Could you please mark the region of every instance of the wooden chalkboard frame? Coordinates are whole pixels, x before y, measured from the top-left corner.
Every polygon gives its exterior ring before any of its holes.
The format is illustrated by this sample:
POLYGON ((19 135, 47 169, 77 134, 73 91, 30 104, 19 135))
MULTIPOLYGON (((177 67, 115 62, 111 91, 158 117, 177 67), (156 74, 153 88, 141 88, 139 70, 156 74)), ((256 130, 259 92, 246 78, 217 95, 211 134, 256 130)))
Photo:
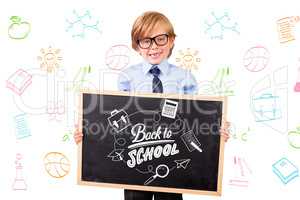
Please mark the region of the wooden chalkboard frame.
MULTIPOLYGON (((202 195, 206 195, 221 196, 222 192, 223 165, 224 159, 224 140, 222 139, 220 140, 219 159, 217 191, 196 190, 188 189, 169 188, 163 187, 147 186, 135 185, 123 184, 107 183, 84 181, 81 180, 82 174, 82 143, 78 144, 78 155, 77 182, 79 185, 94 186, 117 188, 136 190, 147 191, 165 192, 176 193, 186 193, 202 195)), ((222 126, 226 122, 227 110, 227 96, 206 96, 194 95, 172 94, 162 94, 130 92, 108 91, 84 90, 80 91, 79 104, 79 110, 78 125, 79 130, 82 130, 83 106, 83 94, 93 94, 106 95, 129 96, 143 97, 160 98, 171 98, 191 100, 199 100, 218 101, 222 101, 222 126)))

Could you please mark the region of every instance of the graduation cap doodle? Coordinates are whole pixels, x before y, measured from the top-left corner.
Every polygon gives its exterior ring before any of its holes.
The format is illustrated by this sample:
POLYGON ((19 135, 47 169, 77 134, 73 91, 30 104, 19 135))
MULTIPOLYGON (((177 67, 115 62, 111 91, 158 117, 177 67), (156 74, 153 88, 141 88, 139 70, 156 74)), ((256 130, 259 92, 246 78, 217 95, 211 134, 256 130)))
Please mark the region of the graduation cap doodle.
POLYGON ((123 156, 122 154, 124 151, 124 149, 115 149, 106 157, 110 157, 112 160, 113 161, 121 161, 123 160, 123 156))

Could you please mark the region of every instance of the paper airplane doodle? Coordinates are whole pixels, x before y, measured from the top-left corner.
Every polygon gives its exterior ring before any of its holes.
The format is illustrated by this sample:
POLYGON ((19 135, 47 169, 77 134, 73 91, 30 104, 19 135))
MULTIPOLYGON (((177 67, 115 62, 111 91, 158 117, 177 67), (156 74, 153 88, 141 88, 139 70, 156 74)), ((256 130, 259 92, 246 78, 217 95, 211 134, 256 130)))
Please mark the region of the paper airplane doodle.
POLYGON ((200 148, 201 144, 200 143, 192 131, 188 131, 188 132, 183 134, 181 137, 182 140, 186 146, 189 151, 191 152, 195 150, 199 150, 197 151, 202 152, 202 149, 200 148))
POLYGON ((192 159, 180 159, 182 160, 177 160, 173 161, 177 164, 177 169, 181 168, 186 169, 188 165, 191 160, 192 159))
POLYGON ((113 162, 114 161, 121 161, 123 160, 123 156, 122 154, 124 151, 124 149, 114 149, 107 157, 111 158, 113 162))

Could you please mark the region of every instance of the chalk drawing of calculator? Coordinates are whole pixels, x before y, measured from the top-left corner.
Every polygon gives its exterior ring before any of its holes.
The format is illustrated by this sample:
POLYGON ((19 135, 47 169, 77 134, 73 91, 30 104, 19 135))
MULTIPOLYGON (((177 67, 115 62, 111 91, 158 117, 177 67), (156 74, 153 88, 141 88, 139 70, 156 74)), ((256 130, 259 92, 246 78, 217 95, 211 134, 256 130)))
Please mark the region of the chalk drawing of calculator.
POLYGON ((166 99, 164 103, 163 109, 162 112, 162 116, 175 119, 177 111, 178 103, 178 102, 170 100, 168 100, 166 99))

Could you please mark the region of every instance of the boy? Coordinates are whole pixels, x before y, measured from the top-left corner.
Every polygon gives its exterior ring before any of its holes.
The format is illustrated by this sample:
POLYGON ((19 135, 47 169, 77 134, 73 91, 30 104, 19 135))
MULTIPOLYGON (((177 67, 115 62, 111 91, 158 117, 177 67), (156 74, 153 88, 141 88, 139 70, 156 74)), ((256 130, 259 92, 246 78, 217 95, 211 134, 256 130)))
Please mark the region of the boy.
POLYGON ((174 45, 175 35, 173 27, 169 20, 163 14, 156 12, 146 12, 135 20, 131 33, 132 43, 132 47, 143 57, 144 61, 141 63, 130 67, 123 71, 122 75, 119 78, 118 86, 120 91, 150 92, 159 93, 169 93, 192 94, 197 93, 197 82, 191 73, 168 63, 167 59, 170 57, 174 45))
MULTIPOLYGON (((174 65, 168 63, 167 59, 171 56, 174 45, 174 41, 176 36, 172 25, 166 16, 157 12, 146 12, 137 18, 133 25, 131 34, 132 42, 132 47, 143 57, 144 61, 141 63, 130 67, 123 71, 120 76, 118 82, 119 90, 124 91, 152 93, 160 93, 197 94, 197 82, 191 73, 174 65)), ((128 190, 124 190, 124 196, 125 200, 152 200, 153 195, 155 200, 182 200, 181 194, 142 191, 128 190)), ((226 141, 229 137, 227 127, 224 129, 219 130, 224 137, 226 141)), ((82 133, 77 132, 74 137, 77 144, 82 140, 82 133)))

